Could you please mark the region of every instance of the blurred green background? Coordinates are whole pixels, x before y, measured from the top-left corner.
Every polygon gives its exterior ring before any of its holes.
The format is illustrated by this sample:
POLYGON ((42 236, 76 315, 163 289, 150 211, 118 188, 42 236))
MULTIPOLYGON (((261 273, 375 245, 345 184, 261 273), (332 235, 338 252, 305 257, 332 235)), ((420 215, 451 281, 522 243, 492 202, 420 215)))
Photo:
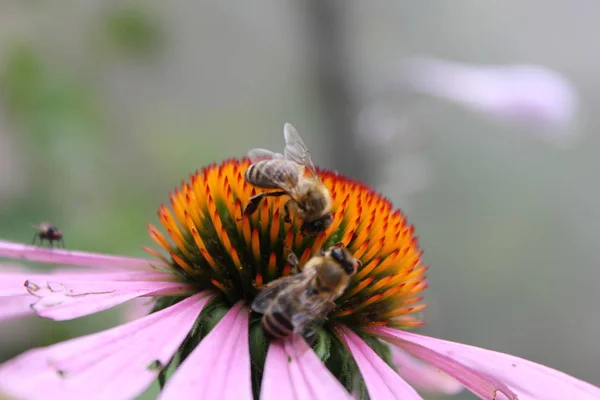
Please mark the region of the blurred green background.
MULTIPOLYGON (((151 1, 3 1, 0 9, 0 238, 30 243, 34 232, 29 224, 49 220, 63 230, 68 248, 142 257, 140 246, 149 244, 145 223, 157 221, 156 211, 172 189, 198 167, 227 158, 243 156, 250 147, 283 147, 283 122, 292 122, 306 139, 316 163, 368 181, 401 207, 415 226, 430 269, 425 334, 509 353, 548 365, 600 386, 600 349, 598 245, 600 213, 598 137, 592 133, 598 129, 600 55, 594 52, 599 5, 590 2, 549 0, 543 3, 372 1, 321 2, 317 0, 255 2, 151 1), (386 149, 368 146, 353 136, 357 113, 374 99, 366 94, 401 57, 424 53, 474 63, 537 63, 559 70, 580 88, 585 114, 580 140, 569 150, 558 149, 528 133, 530 129, 504 125, 448 103, 427 99, 397 111, 411 123, 386 149)), ((29 349, 119 324, 123 307, 91 317, 60 323, 29 318, 2 324, 0 331, 0 361, 29 349)), ((456 398, 473 398, 464 392, 456 398)), ((153 388, 143 396, 153 398, 153 388)))

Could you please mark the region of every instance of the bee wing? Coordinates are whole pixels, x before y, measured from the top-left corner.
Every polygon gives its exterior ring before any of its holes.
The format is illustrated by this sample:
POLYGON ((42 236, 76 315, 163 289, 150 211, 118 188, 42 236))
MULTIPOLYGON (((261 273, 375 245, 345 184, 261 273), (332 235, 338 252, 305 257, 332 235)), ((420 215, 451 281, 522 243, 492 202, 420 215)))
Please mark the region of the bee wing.
POLYGON ((311 158, 310 152, 304 142, 297 130, 290 124, 286 123, 284 126, 284 136, 285 140, 284 157, 306 167, 310 171, 312 175, 316 176, 315 167, 311 158))
POLYGON ((289 193, 294 193, 300 176, 303 174, 303 168, 296 163, 290 160, 282 160, 281 165, 277 168, 268 168, 268 165, 263 163, 252 164, 260 173, 274 185, 289 193))
POLYGON ((284 159, 284 154, 274 152, 266 149, 260 148, 255 148, 248 151, 248 156, 253 163, 264 160, 273 159, 284 159))
POLYGON ((301 282, 304 278, 301 274, 296 274, 296 275, 280 278, 267 284, 256 296, 252 303, 251 308, 255 312, 263 314, 268 308, 273 299, 292 284, 301 282))
POLYGON ((329 298, 325 297, 312 295, 305 298, 303 302, 302 312, 298 312, 293 315, 291 321, 295 332, 304 335, 315 327, 319 326, 323 323, 327 316, 335 307, 335 303, 331 302, 329 298))

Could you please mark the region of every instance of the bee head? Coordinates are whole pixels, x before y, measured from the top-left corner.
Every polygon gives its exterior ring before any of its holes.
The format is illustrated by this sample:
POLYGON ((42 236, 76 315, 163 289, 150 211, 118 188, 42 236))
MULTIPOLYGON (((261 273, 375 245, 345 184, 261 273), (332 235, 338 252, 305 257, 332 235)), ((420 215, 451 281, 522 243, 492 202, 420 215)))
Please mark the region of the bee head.
POLYGON ((304 221, 301 227, 301 231, 304 233, 316 233, 321 232, 325 230, 330 227, 333 222, 333 217, 331 213, 327 213, 316 220, 308 221, 304 221))
POLYGON ((50 226, 46 231, 46 234, 51 237, 54 238, 58 239, 62 238, 62 232, 55 227, 54 226, 50 226))
POLYGON ((343 244, 340 243, 335 245, 331 248, 329 252, 331 257, 339 263, 347 274, 351 276, 355 274, 357 270, 363 263, 359 260, 354 258, 348 251, 343 244))

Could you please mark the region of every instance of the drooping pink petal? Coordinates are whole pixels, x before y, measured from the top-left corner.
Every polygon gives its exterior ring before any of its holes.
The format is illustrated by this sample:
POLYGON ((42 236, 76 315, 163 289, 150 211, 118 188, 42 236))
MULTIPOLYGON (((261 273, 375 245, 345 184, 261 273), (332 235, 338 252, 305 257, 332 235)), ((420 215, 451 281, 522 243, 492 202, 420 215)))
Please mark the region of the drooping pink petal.
MULTIPOLYGON (((510 355, 462 344, 382 327, 368 329, 371 333, 402 348, 415 356, 423 359, 428 358, 421 349, 426 349, 437 353, 440 357, 448 358, 494 378, 508 385, 518 396, 519 400, 537 399, 552 400, 566 399, 589 400, 600 398, 600 388, 548 367, 510 355)), ((427 360, 452 375, 460 381, 460 371, 444 366, 444 359, 437 360, 427 360)), ((498 393, 497 399, 505 398, 498 393)), ((469 389, 468 383, 462 382, 469 389)))
POLYGON ((175 295, 182 295, 193 293, 196 289, 193 285, 175 282, 156 282, 152 281, 130 282, 120 282, 101 280, 87 281, 59 279, 55 280, 29 280, 25 282, 25 287, 30 294, 39 298, 32 306, 39 316, 59 320, 66 320, 80 317, 108 309, 131 299, 144 296, 175 295))
POLYGON ((62 249, 50 248, 45 248, 19 243, 0 240, 0 257, 4 257, 46 263, 95 267, 118 269, 151 270, 155 267, 164 268, 168 268, 168 266, 157 260, 119 256, 95 253, 82 252, 62 249))
POLYGON ((206 293, 201 293, 183 300, 175 305, 143 318, 109 330, 75 339, 44 348, 31 350, 11 360, 0 366, 0 392, 17 398, 76 399, 127 399, 134 398, 144 390, 158 375, 160 367, 166 365, 191 329, 198 315, 210 298, 206 293))
POLYGON ((23 316, 35 314, 31 307, 31 305, 35 300, 30 296, 14 296, 12 297, 0 297, 0 321, 23 316))
POLYGON ((353 399, 341 384, 331 373, 301 337, 296 334, 281 341, 272 342, 269 347, 263 373, 260 400, 277 400, 281 399, 300 400, 314 400, 353 399))
POLYGON ((251 368, 248 338, 248 309, 243 306, 243 302, 238 302, 200 343, 179 367, 158 398, 165 399, 245 400, 252 400, 251 368))
POLYGON ((391 400, 395 399, 400 400, 421 399, 423 398, 388 365, 357 335, 349 329, 341 326, 337 331, 344 342, 352 354, 357 364, 366 385, 370 398, 374 400, 391 400))
POLYGON ((432 393, 440 393, 449 395, 453 395, 465 389, 458 381, 447 374, 432 366, 414 358, 401 349, 395 346, 391 346, 394 364, 396 365, 398 374, 412 386, 418 389, 432 393))

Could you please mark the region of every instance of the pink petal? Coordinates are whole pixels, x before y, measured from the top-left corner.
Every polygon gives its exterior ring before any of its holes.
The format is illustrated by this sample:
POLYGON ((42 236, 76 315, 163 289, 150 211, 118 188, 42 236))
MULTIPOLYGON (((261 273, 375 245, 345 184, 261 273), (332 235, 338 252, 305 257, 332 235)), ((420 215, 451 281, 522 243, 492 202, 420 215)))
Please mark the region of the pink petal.
POLYGON ((388 365, 357 335, 346 327, 342 327, 337 330, 340 336, 352 354, 364 379, 370 398, 374 400, 378 400, 395 399, 399 400, 410 399, 422 399, 415 390, 407 383, 388 365))
POLYGON ((74 399, 122 399, 135 398, 156 378, 159 370, 151 367, 158 362, 161 366, 167 364, 191 329, 204 305, 209 301, 210 296, 201 293, 183 300, 175 305, 133 322, 109 330, 60 343, 49 347, 31 350, 11 360, 0 366, 0 392, 19 398, 74 399))
POLYGON ((398 374, 412 386, 418 389, 434 393, 453 395, 465 389, 458 381, 447 374, 432 366, 414 358, 409 355, 404 351, 397 347, 391 345, 393 357, 393 360, 397 367, 398 374))
POLYGON ((12 258, 47 263, 109 268, 124 269, 150 270, 156 267, 163 268, 169 268, 163 262, 156 260, 92 253, 83 252, 52 248, 44 248, 31 245, 0 240, 0 257, 12 258))
POLYGON ((575 117, 579 104, 579 97, 576 89, 567 79, 557 72, 542 66, 532 65, 475 65, 427 57, 416 57, 405 62, 401 78, 414 91, 433 95, 460 103, 505 119, 545 127, 567 128, 575 117))
POLYGON ((57 276, 55 280, 30 280, 25 283, 25 287, 32 296, 39 298, 32 306, 39 316, 59 320, 67 320, 91 314, 108 309, 131 299, 144 296, 175 295, 183 295, 191 293, 197 289, 193 285, 175 282, 120 282, 109 280, 81 281, 75 280, 64 280, 57 276))
POLYGON ((243 306, 244 302, 238 302, 200 343, 179 367, 158 398, 163 399, 198 399, 209 400, 214 399, 237 400, 252 399, 251 369, 248 336, 248 320, 249 310, 243 306))
POLYGON ((39 280, 58 281, 62 280, 71 281, 141 281, 160 281, 165 282, 176 281, 176 276, 158 271, 134 271, 98 272, 98 270, 74 270, 62 269, 60 270, 54 270, 50 273, 18 272, 0 272, 0 297, 29 294, 24 285, 26 281, 35 281, 39 280))
POLYGON ((300 336, 294 335, 282 341, 276 341, 271 343, 268 350, 264 371, 260 396, 261 400, 277 400, 281 399, 304 400, 312 400, 353 399, 341 384, 331 373, 300 336))
POLYGON ((30 296, 15 296, 13 297, 0 297, 0 321, 18 317, 23 316, 30 315, 34 313, 30 305, 36 300, 30 296))
POLYGON ((133 299, 125 304, 125 311, 123 312, 122 321, 124 323, 138 319, 145 316, 149 314, 156 303, 155 299, 150 297, 143 297, 141 298, 133 299))
MULTIPOLYGON (((510 355, 466 345, 382 327, 368 329, 371 333, 400 347, 418 357, 424 359, 421 349, 426 348, 442 357, 447 357, 472 368, 505 383, 516 392, 519 400, 535 399, 554 400, 574 399, 581 400, 600 399, 600 388, 548 367, 510 355)), ((437 363, 433 359, 433 364, 461 381, 460 377, 456 375, 459 371, 451 368, 443 369, 441 363, 437 363)), ((468 388, 472 382, 461 382, 468 388)), ((496 399, 506 398, 499 394, 496 399)))

